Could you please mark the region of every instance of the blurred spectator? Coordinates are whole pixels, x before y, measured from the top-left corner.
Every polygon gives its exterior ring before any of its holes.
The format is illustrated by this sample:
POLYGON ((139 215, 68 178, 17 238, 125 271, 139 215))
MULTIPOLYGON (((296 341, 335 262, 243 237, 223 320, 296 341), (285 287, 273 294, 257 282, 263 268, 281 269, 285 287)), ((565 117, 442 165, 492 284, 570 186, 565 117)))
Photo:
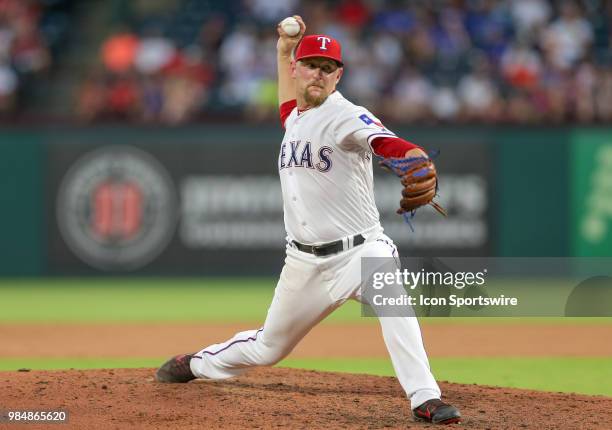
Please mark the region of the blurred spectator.
POLYGON ((402 47, 398 39, 387 33, 381 33, 373 38, 372 43, 372 53, 374 61, 388 70, 393 70, 397 69, 403 59, 403 54, 402 47))
POLYGON ((148 75, 157 73, 170 62, 175 55, 175 46, 168 40, 158 35, 148 37, 141 39, 139 44, 137 44, 135 53, 134 64, 137 71, 143 74, 148 75))
POLYGON ((470 41, 469 36, 464 26, 461 13, 457 10, 449 7, 442 10, 438 17, 437 23, 431 30, 437 53, 439 57, 442 61, 455 63, 461 56, 465 55, 470 46, 470 41))
POLYGON ((129 71, 133 66, 139 47, 139 41, 138 37, 130 32, 121 32, 110 37, 102 44, 102 59, 105 66, 110 72, 121 73, 129 71))
POLYGON ((370 18, 371 13, 367 5, 361 0, 345 0, 340 3, 335 12, 336 20, 337 21, 349 27, 361 28, 366 25, 370 18))
POLYGON ((489 122, 498 119, 500 115, 501 103, 497 88, 492 78, 491 65, 483 55, 477 59, 472 72, 462 77, 458 86, 458 95, 461 102, 464 119, 471 121, 478 121, 489 122))
POLYGON ((377 10, 373 22, 373 26, 376 31, 387 31, 396 34, 406 34, 412 30, 417 23, 414 11, 405 6, 400 2, 396 1, 392 1, 377 10))
POLYGON ((608 68, 600 71, 600 74, 597 87, 596 97, 595 101, 598 119, 603 122, 608 124, 612 123, 612 70, 608 68))
POLYGON ((542 67, 541 61, 539 55, 533 50, 523 43, 517 42, 508 48, 503 54, 501 60, 501 74, 510 85, 516 88, 532 88, 538 84, 539 79, 542 67))
POLYGON ((103 111, 106 105, 106 87, 102 77, 103 73, 95 73, 85 79, 80 89, 77 102, 76 110, 79 117, 87 121, 95 120, 103 111))
POLYGON ((422 75, 419 71, 412 67, 408 67, 399 78, 393 87, 392 92, 392 105, 387 108, 389 114, 395 120, 412 122, 426 119, 430 117, 430 104, 434 91, 434 89, 429 80, 422 75))
POLYGON ((298 0, 285 0, 281 1, 275 0, 245 0, 244 4, 250 12, 253 18, 263 23, 268 24, 276 23, 286 17, 294 14, 297 8, 298 0))
POLYGON ((18 86, 18 78, 16 73, 9 67, 2 65, 0 68, 0 113, 5 114, 10 112, 13 108, 15 104, 16 91, 18 86))
POLYGON ((585 56, 593 39, 593 31, 591 25, 583 16, 577 4, 573 1, 566 0, 561 4, 560 13, 560 17, 545 28, 542 37, 542 46, 550 62, 555 66, 564 69, 568 69, 574 65, 585 56))
POLYGON ((528 91, 518 88, 509 92, 507 97, 505 117, 506 120, 512 123, 526 124, 529 123, 537 123, 540 119, 540 115, 531 99, 531 95, 528 91))
POLYGON ((571 83, 571 76, 569 71, 553 64, 549 63, 542 74, 541 84, 538 88, 538 94, 540 98, 542 113, 542 118, 551 123, 561 123, 568 119, 571 105, 571 95, 570 91, 571 83))
POLYGON ((21 94, 31 78, 47 70, 51 62, 51 55, 41 29, 41 22, 44 12, 44 8, 40 1, 30 0, 0 0, 0 111, 3 115, 14 113, 18 107, 21 94))
POLYGON ((576 72, 574 85, 575 115, 577 121, 588 123, 594 121, 596 118, 595 96, 597 80, 597 72, 594 67, 590 62, 583 62, 578 68, 576 72))
POLYGON ((15 22, 14 28, 15 32, 13 41, 12 50, 13 62, 15 67, 19 72, 26 73, 35 73, 46 69, 50 62, 49 53, 37 29, 36 22, 30 19, 25 15, 21 15, 15 22))
POLYGON ((460 102, 453 88, 443 85, 434 89, 431 101, 431 110, 436 119, 443 122, 448 122, 458 117, 461 107, 460 102))
POLYGON ((222 44, 225 34, 228 32, 227 25, 228 18, 220 14, 214 14, 201 27, 198 41, 204 56, 208 57, 211 60, 217 61, 217 54, 222 44))
POLYGON ((111 78, 111 82, 108 89, 108 113, 111 118, 116 119, 132 119, 135 115, 139 96, 138 93, 138 89, 133 76, 128 74, 124 75, 116 75, 111 78))
POLYGON ((383 78, 384 67, 376 63, 371 55, 356 56, 355 60, 351 61, 341 81, 341 91, 345 91, 353 96, 358 103, 374 107, 380 98, 384 83, 383 78))
POLYGON ((404 39, 408 59, 418 65, 422 69, 432 73, 436 57, 436 45, 431 33, 426 25, 417 25, 411 35, 404 39))
POLYGON ((148 76, 143 79, 141 90, 141 99, 142 119, 146 122, 160 122, 162 119, 162 113, 164 105, 164 93, 163 82, 159 75, 155 76, 148 76))
POLYGON ((516 31, 518 36, 524 39, 530 38, 540 28, 548 21, 551 15, 551 8, 546 0, 510 0, 510 6, 511 14, 516 27, 516 31))

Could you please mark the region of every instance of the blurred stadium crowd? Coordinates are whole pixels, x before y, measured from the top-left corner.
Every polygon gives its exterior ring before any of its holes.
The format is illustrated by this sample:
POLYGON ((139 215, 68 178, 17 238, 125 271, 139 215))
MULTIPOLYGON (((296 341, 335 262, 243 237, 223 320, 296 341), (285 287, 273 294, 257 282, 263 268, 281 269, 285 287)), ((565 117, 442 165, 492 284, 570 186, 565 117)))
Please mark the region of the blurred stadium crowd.
POLYGON ((46 72, 50 65, 53 56, 66 36, 69 29, 69 18, 72 0, 52 0, 40 1, 18 0, 0 0, 0 116, 4 117, 9 114, 19 109, 19 102, 28 97, 28 82, 39 77, 46 72))
MULTIPOLYGON (((111 1, 115 26, 105 32, 86 75, 78 78, 78 90, 74 92, 74 114, 83 121, 118 120, 171 123, 226 118, 265 121, 277 119, 275 46, 277 37, 274 27, 283 17, 296 13, 303 15, 310 33, 327 33, 339 39, 343 45, 346 67, 340 89, 349 99, 366 106, 385 119, 410 123, 608 123, 612 121, 612 0, 453 0, 421 1, 345 0, 341 1, 259 0, 147 0, 111 1)), ((0 94, 3 110, 12 107, 4 98, 16 93, 21 77, 46 68, 51 61, 49 32, 44 29, 43 11, 55 10, 70 0, 39 1, 0 0, 0 50, 3 62, 0 72, 0 94)))

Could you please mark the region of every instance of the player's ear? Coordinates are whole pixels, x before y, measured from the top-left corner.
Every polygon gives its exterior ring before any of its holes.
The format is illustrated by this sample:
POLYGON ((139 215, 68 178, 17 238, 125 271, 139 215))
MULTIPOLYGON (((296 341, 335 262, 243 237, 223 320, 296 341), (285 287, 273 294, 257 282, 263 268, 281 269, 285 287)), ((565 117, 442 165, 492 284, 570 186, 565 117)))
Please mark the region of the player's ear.
POLYGON ((339 67, 339 72, 336 82, 336 84, 339 83, 340 80, 343 74, 344 69, 341 67, 340 69, 339 67))

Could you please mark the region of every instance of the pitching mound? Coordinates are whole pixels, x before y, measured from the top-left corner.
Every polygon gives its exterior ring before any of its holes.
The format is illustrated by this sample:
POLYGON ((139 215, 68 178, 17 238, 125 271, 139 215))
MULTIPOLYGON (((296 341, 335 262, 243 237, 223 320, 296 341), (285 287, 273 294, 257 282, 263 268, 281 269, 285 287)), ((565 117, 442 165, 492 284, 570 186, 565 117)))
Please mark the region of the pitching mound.
MULTIPOLYGON (((225 381, 196 381, 186 384, 161 384, 153 381, 153 369, 139 369, 8 372, 0 372, 0 403, 2 409, 61 409, 69 411, 69 425, 60 428, 116 429, 141 428, 302 428, 306 429, 435 428, 440 427, 413 422, 404 394, 395 378, 274 368, 253 370, 243 377, 225 381)), ((464 423, 451 428, 488 429, 609 429, 612 422, 612 398, 537 392, 524 390, 441 383, 446 399, 460 408, 465 417, 464 423)), ((50 427, 46 425, 27 425, 28 429, 50 427)))

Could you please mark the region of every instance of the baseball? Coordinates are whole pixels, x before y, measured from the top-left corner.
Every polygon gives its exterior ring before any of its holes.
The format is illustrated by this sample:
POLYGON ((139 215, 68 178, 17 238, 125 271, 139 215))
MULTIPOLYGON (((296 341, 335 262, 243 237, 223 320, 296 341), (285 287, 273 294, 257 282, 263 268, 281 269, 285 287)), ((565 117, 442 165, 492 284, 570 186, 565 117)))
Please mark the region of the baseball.
POLYGON ((296 36, 300 31, 300 26, 298 22, 295 18, 291 17, 287 17, 280 23, 281 27, 286 34, 291 37, 296 36))

